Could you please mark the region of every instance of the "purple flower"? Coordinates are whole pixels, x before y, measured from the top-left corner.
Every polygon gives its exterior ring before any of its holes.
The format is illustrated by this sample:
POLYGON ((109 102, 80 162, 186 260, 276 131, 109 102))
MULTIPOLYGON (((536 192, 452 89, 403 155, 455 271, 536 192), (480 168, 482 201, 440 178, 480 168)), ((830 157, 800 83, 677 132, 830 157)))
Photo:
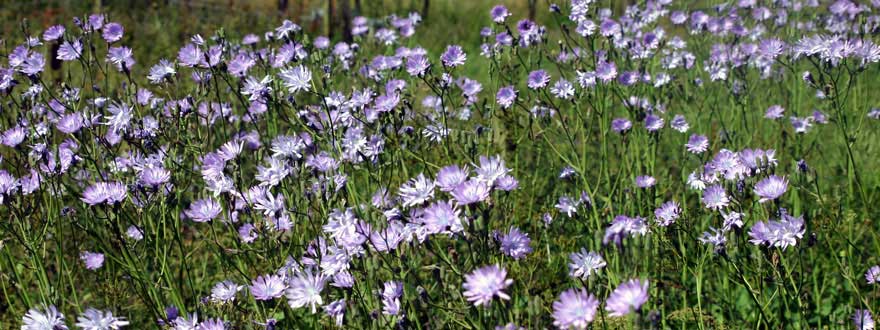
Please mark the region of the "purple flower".
POLYGON ((857 330, 875 330, 875 323, 869 310, 863 309, 857 309, 854 313, 851 319, 852 319, 853 323, 857 330))
POLYGON ((595 296, 587 293, 585 289, 570 289, 563 292, 557 300, 552 304, 553 310, 552 316, 554 320, 553 324, 560 329, 586 329, 590 323, 594 320, 599 304, 595 296))
POLYGON ((108 51, 107 57, 107 61, 115 65, 118 71, 122 72, 125 71, 129 71, 135 63, 133 56, 132 50, 127 47, 111 47, 108 51))
POLYGON ((511 191, 517 188, 519 183, 513 176, 509 175, 505 175, 495 180, 495 188, 499 190, 506 191, 511 191))
POLYGON ((15 147, 21 143, 27 136, 27 130, 20 126, 15 126, 3 132, 2 137, 0 137, 0 141, 4 145, 11 147, 15 147))
MULTIPOLYGON (((125 318, 115 316, 109 311, 103 311, 93 308, 89 308, 77 318, 76 326, 82 329, 91 330, 114 330, 119 329, 130 324, 125 318)), ((51 328, 50 329, 56 330, 60 328, 51 328)))
POLYGON ((705 206, 710 209, 716 210, 720 210, 722 208, 727 207, 730 201, 726 191, 722 186, 718 185, 714 185, 707 188, 703 191, 702 201, 705 206))
POLYGON ((311 270, 306 269, 290 279, 288 287, 285 294, 288 299, 289 306, 294 309, 309 306, 311 307, 311 312, 315 313, 318 306, 323 304, 323 300, 320 294, 323 290, 326 282, 326 277, 322 274, 314 275, 311 270))
POLYGON ((255 300, 270 300, 281 297, 287 287, 284 280, 278 275, 270 274, 272 275, 262 275, 253 280, 249 288, 255 300))
POLYGON ((610 312, 609 315, 615 317, 625 316, 634 310, 638 311, 641 307, 648 299, 648 281, 644 281, 632 279, 619 285, 609 296, 606 301, 606 310, 610 312))
POLYGON ((621 134, 626 132, 631 129, 632 125, 631 121, 627 119, 623 118, 616 118, 612 120, 611 125, 611 129, 616 132, 621 134))
POLYGON ((514 282, 512 279, 507 279, 507 270, 496 265, 490 265, 478 269, 471 273, 465 276, 465 282, 463 285, 464 290, 463 294, 467 300, 476 306, 485 305, 489 305, 494 297, 497 296, 501 299, 508 300, 511 298, 503 290, 514 282))
POLYGON ((88 251, 84 251, 80 254, 80 258, 83 262, 87 270, 96 270, 102 267, 104 260, 104 254, 98 253, 88 251))
POLYGON ((216 201, 210 198, 205 198, 193 202, 185 212, 186 215, 196 222, 207 222, 217 217, 222 211, 221 205, 216 201))
POLYGON ((515 260, 519 260, 532 252, 532 248, 529 246, 531 241, 527 233, 523 233, 517 228, 512 226, 507 233, 500 238, 500 248, 503 254, 511 257, 515 260))
POLYGON ((795 133, 803 134, 807 133, 812 126, 813 117, 806 117, 802 118, 793 116, 790 116, 790 121, 795 133))
POLYGON ((56 25, 48 28, 44 31, 43 38, 46 41, 53 41, 58 39, 62 37, 65 31, 65 27, 61 25, 56 25))
POLYGON ((68 328, 65 324, 64 315, 60 312, 57 309, 54 305, 49 305, 42 311, 35 308, 29 309, 27 313, 22 318, 22 323, 21 330, 67 330, 68 328))
POLYGON ((165 59, 161 59, 157 64, 151 67, 148 76, 148 80, 154 84, 158 84, 164 81, 172 76, 176 73, 176 69, 172 63, 165 59))
POLYGON ((45 60, 42 54, 38 52, 35 52, 30 54, 22 64, 20 71, 25 74, 31 76, 36 75, 44 70, 45 64, 45 60))
POLYGON ((72 42, 64 41, 58 49, 56 59, 64 61, 72 61, 77 59, 81 56, 82 52, 82 45, 79 39, 72 42))
POLYGON ((517 95, 517 90, 515 90, 513 86, 507 86, 499 89, 496 95, 496 102, 504 109, 508 108, 515 102, 517 95))
POLYGON ((635 183, 638 188, 648 188, 652 187, 656 184, 656 180, 654 177, 646 175, 642 175, 644 176, 639 176, 635 178, 635 183))
POLYGON ((756 222, 750 230, 749 235, 751 237, 750 242, 756 245, 760 245, 765 244, 769 246, 778 247, 785 249, 789 246, 795 246, 798 239, 802 238, 805 231, 803 217, 794 217, 783 212, 781 220, 777 221, 771 220, 764 222, 756 222))
POLYGON ((529 73, 527 80, 527 86, 531 89, 536 89, 534 90, 540 89, 546 87, 550 80, 550 76, 546 72, 545 70, 537 70, 529 73))
POLYGON ((99 182, 87 187, 83 192, 83 197, 80 199, 90 205, 95 205, 103 203, 114 204, 123 201, 127 196, 127 189, 124 184, 117 182, 99 182))
POLYGON ((479 166, 475 166, 476 179, 483 181, 491 185, 495 183, 495 181, 503 176, 508 174, 511 170, 506 167, 504 161, 499 154, 493 157, 481 156, 479 158, 479 166))
POLYGON ((140 173, 139 178, 141 183, 147 186, 156 187, 169 181, 171 174, 169 171, 161 167, 147 167, 140 173))
POLYGON ((337 327, 341 327, 343 323, 343 319, 346 308, 346 300, 343 298, 332 302, 324 306, 323 307, 325 314, 326 314, 333 319, 337 327))
POLYGON ((586 280, 590 276, 606 266, 606 262, 599 253, 588 251, 584 248, 581 248, 579 252, 570 253, 569 257, 570 261, 569 265, 569 276, 586 280))
POLYGON ((497 5, 491 9, 490 14, 494 22, 502 25, 510 14, 508 10, 505 6, 501 5, 497 5))
POLYGON ((681 210, 678 203, 674 201, 668 201, 655 210, 655 218, 659 226, 665 227, 673 223, 680 215, 681 210))
POLYGON ((424 176, 421 172, 416 178, 411 179, 400 187, 398 194, 403 199, 403 206, 407 207, 421 204, 433 198, 434 194, 435 182, 424 176))
POLYGON ((785 109, 782 106, 778 105, 772 105, 766 110, 765 115, 764 117, 768 119, 777 119, 782 118, 785 109))
POLYGON ((661 117, 651 114, 645 117, 644 124, 646 129, 650 132, 655 132, 663 128, 665 121, 661 117))
POLYGON ((197 326, 197 330, 226 330, 226 323, 222 319, 214 318, 203 321, 197 326))
POLYGON ((124 30, 122 25, 116 22, 112 22, 107 24, 103 26, 103 32, 102 36, 108 43, 112 43, 121 40, 124 30))
POLYGON ((423 76, 427 70, 430 66, 430 63, 427 57, 421 54, 416 54, 418 55, 411 56, 407 58, 406 67, 406 71, 412 76, 423 76))
POLYGON ((422 222, 425 229, 426 233, 430 234, 445 233, 443 232, 456 233, 461 232, 463 228, 462 222, 460 216, 460 211, 451 203, 447 201, 438 201, 423 210, 422 218, 422 222))
POLYGON ((96 31, 102 28, 102 27, 104 23, 105 16, 102 14, 93 14, 88 17, 88 30, 91 31, 96 31))
POLYGON ((559 79, 551 88, 551 93, 555 96, 561 99, 569 99, 573 96, 575 91, 573 85, 568 81, 564 79, 559 79))
POLYGON ((865 278, 867 282, 867 284, 880 284, 880 265, 876 265, 871 267, 867 270, 865 274, 865 278))
POLYGON ((467 205, 480 202, 485 200, 488 198, 492 188, 483 180, 471 179, 455 187, 457 188, 450 193, 459 205, 467 205))
POLYGON ((598 63, 597 68, 595 73, 596 77, 602 81, 603 83, 607 83, 613 80, 617 77, 618 72, 616 66, 614 62, 603 62, 598 63))
POLYGON ((301 90, 307 91, 311 89, 311 84, 312 74, 310 70, 302 64, 294 68, 282 70, 278 75, 284 83, 284 86, 288 88, 289 92, 295 93, 301 90))
POLYGON ((464 64, 467 58, 461 46, 455 45, 449 45, 441 56, 440 58, 443 65, 447 67, 454 67, 459 66, 464 64))
POLYGON ((198 46, 190 43, 185 46, 179 50, 178 55, 178 60, 180 64, 186 67, 195 67, 199 65, 205 61, 203 52, 198 46))
POLYGON ((554 206, 561 212, 566 214, 569 218, 573 216, 573 214, 577 213, 577 208, 579 201, 567 196, 562 196, 558 199, 558 203, 554 206))
POLYGON ((684 116, 680 114, 676 114, 670 123, 670 126, 677 131, 681 133, 684 133, 689 130, 690 127, 685 117, 684 116))
POLYGON ((762 198, 758 201, 761 203, 777 199, 787 191, 788 181, 783 177, 779 177, 775 175, 771 175, 757 183, 754 188, 755 194, 762 198))
POLYGON ((234 301, 235 297, 238 292, 244 288, 244 286, 236 284, 230 280, 226 280, 216 283, 212 288, 210 297, 211 301, 219 303, 229 302, 234 301))
POLYGON ((685 145, 688 151, 695 154, 699 154, 705 152, 708 148, 709 144, 708 139, 705 135, 692 134, 688 141, 685 145))

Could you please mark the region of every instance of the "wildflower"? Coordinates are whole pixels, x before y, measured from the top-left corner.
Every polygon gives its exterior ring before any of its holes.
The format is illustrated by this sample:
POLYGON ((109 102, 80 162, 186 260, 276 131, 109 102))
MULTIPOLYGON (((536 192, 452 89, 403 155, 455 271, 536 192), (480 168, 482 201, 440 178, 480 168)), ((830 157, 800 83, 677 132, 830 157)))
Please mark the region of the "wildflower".
POLYGON ((279 76, 284 83, 284 86, 288 88, 289 92, 295 93, 301 90, 309 91, 311 87, 312 72, 302 64, 294 68, 282 70, 279 74, 279 76))
POLYGON ((295 309, 310 305, 312 313, 316 312, 317 306, 323 304, 323 300, 320 295, 323 290, 326 280, 323 274, 314 275, 311 270, 307 269, 291 279, 285 294, 288 299, 288 304, 295 309))
POLYGON ((762 198, 758 202, 762 203, 776 199, 786 192, 788 186, 788 182, 785 178, 781 178, 775 175, 771 175, 757 183, 754 188, 755 194, 762 198))
POLYGON ((654 177, 646 175, 642 175, 644 176, 639 176, 635 178, 635 183, 638 188, 648 188, 652 187, 656 184, 656 180, 654 177))
POLYGON ((767 110, 764 117, 768 119, 777 119, 782 118, 784 110, 785 110, 782 106, 778 105, 771 105, 767 110))
POLYGON ((851 319, 852 319, 853 323, 857 330, 875 330, 875 323, 869 310, 865 309, 857 309, 854 313, 851 319))
POLYGON ((689 139, 685 146, 690 153, 699 154, 705 152, 708 148, 709 144, 708 139, 705 135, 692 134, 689 139))
POLYGON ((558 202, 555 206, 559 211, 565 213, 570 219, 577 211, 578 202, 570 197, 566 196, 561 196, 558 201, 558 202))
POLYGON ((423 55, 415 55, 407 58, 406 67, 406 71, 412 76, 418 76, 420 77, 424 75, 429 67, 430 67, 430 63, 427 57, 423 55))
POLYGON ((65 31, 65 27, 62 25, 56 25, 48 28, 44 31, 43 35, 43 39, 46 41, 53 41, 58 39, 62 37, 65 31))
POLYGON ((111 22, 103 26, 102 30, 103 30, 102 36, 108 43, 112 43, 121 40, 124 32, 124 27, 120 24, 115 22, 111 22))
POLYGON ((507 234, 506 234, 500 238, 500 249, 503 254, 511 257, 515 260, 519 260, 532 252, 532 248, 529 246, 531 241, 527 233, 523 233, 516 227, 511 226, 507 234))
POLYGON ((680 215, 681 210, 679 204, 674 201, 668 201, 663 204, 658 208, 654 212, 656 220, 660 226, 664 227, 669 225, 673 223, 680 215))
POLYGON ((462 231, 463 227, 460 216, 460 211, 448 201, 438 201, 425 208, 422 217, 422 222, 427 233, 432 234, 447 232, 452 233, 457 233, 462 231))
POLYGON ((473 302, 475 306, 486 305, 491 303, 493 297, 497 296, 501 299, 508 300, 511 298, 503 290, 513 283, 513 279, 506 279, 507 271, 496 265, 490 265, 478 269, 471 273, 465 276, 465 283, 463 284, 464 292, 463 294, 469 302, 473 302))
POLYGON ((22 323, 21 330, 66 330, 69 328, 65 325, 64 316, 61 312, 60 313, 54 305, 50 305, 41 311, 37 309, 31 309, 26 313, 22 319, 22 323))
POLYGON ((65 41, 58 49, 56 59, 64 61, 72 61, 77 59, 81 56, 82 52, 82 44, 79 39, 72 41, 65 41))
POLYGON ((496 180, 510 172, 511 170, 506 167, 504 161, 499 154, 493 157, 479 156, 479 166, 475 166, 476 179, 487 183, 490 185, 494 184, 496 180))
POLYGON ((80 254, 80 258, 83 262, 87 270, 96 270, 102 267, 104 260, 104 254, 98 253, 88 251, 84 251, 80 254))
POLYGON ((467 205, 483 201, 487 199, 492 188, 483 180, 471 179, 457 186, 451 193, 456 202, 460 205, 467 205))
POLYGON ((234 301, 235 296, 238 292, 244 288, 244 286, 236 284, 230 280, 224 280, 226 281, 219 282, 215 284, 211 291, 211 300, 217 303, 221 303, 234 301))
POLYGON ((527 86, 531 89, 537 90, 546 87, 550 80, 550 76, 543 70, 536 70, 529 73, 527 81, 527 86))
POLYGON ((503 24, 507 18, 511 15, 506 7, 502 5, 497 5, 491 9, 490 14, 494 22, 499 24, 503 24))
POLYGON ((551 93, 555 96, 561 99, 569 99, 573 96, 575 91, 573 85, 565 79, 560 79, 553 85, 551 89, 551 93))
POLYGON ((638 311, 641 307, 648 299, 648 281, 644 281, 633 279, 621 284, 610 294, 606 301, 606 310, 610 312, 609 315, 614 317, 625 316, 634 310, 638 311))
POLYGON ((720 251, 726 243, 726 238, 723 230, 719 230, 715 228, 710 226, 709 228, 711 232, 703 232, 701 237, 697 239, 704 244, 710 244, 714 246, 716 251, 720 251))
POLYGON ((127 228, 126 232, 126 236, 136 241, 139 241, 143 239, 143 231, 136 226, 132 225, 127 228))
POLYGON ((250 284, 249 289, 255 300, 271 300, 282 296, 287 286, 282 278, 277 275, 271 274, 269 275, 262 275, 253 280, 251 286, 250 284))
POLYGON ((441 191, 450 192, 468 179, 467 167, 461 168, 456 165, 452 165, 441 168, 437 175, 436 185, 440 188, 441 191))
POLYGON ((109 311, 103 311, 93 308, 89 308, 77 318, 76 326, 85 330, 117 330, 130 323, 122 317, 116 317, 109 311))
POLYGON ((135 61, 133 58, 133 54, 131 49, 127 47, 111 47, 108 51, 107 57, 107 61, 115 65, 118 71, 129 71, 135 63, 135 61))
POLYGON ((764 245, 782 248, 783 250, 790 246, 796 245, 798 239, 802 238, 805 230, 802 216, 797 217, 791 216, 783 212, 780 220, 776 221, 772 220, 755 223, 749 231, 750 242, 756 245, 764 245))
POLYGON ((159 62, 151 67, 147 78, 150 82, 154 84, 158 84, 173 76, 177 72, 172 63, 165 59, 161 59, 159 62))
POLYGON ((600 254, 581 248, 579 252, 570 253, 569 257, 570 261, 569 265, 569 276, 585 280, 594 273, 598 273, 598 271, 606 266, 606 263, 600 254))
POLYGON ((382 292, 383 314, 388 315, 399 315, 401 306, 399 298, 403 295, 404 291, 403 283, 399 281, 389 281, 384 283, 382 292))
POLYGON ((651 114, 645 117, 644 124, 646 129, 650 132, 655 132, 661 129, 664 125, 665 121, 661 117, 651 114))
POLYGON ((719 210, 722 208, 727 207, 730 201, 726 191, 719 185, 714 185, 705 189, 703 193, 702 200, 703 203, 707 208, 715 210, 719 210))
POLYGON ((496 97, 496 102, 504 109, 510 108, 515 101, 517 96, 517 92, 513 86, 507 86, 498 90, 496 97))
POLYGON ((880 265, 876 265, 871 267, 867 270, 865 274, 865 278, 867 282, 867 284, 880 284, 880 265))
POLYGON ((459 66, 464 64, 467 58, 461 46, 455 45, 449 45, 441 56, 440 59, 444 66, 449 67, 454 67, 459 66))
POLYGON ((205 198, 193 202, 185 212, 186 215, 196 222, 207 222, 212 220, 218 216, 222 211, 221 205, 216 201, 210 198, 205 198))
POLYGON ((226 330, 226 322, 220 319, 215 318, 213 319, 209 319, 202 322, 198 324, 197 330, 226 330))
POLYGON ((333 319, 337 327, 341 327, 343 323, 343 319, 346 309, 346 300, 347 299, 343 298, 332 302, 322 307, 326 314, 333 319))
POLYGON ((416 178, 411 179, 400 187, 398 194, 403 199, 403 206, 407 207, 421 204, 433 198, 434 194, 435 182, 430 180, 420 173, 416 178))
POLYGON ((632 123, 628 119, 622 118, 616 118, 612 120, 611 125, 611 129, 616 132, 622 134, 626 132, 630 129, 632 128, 632 123))
POLYGON ((554 301, 552 316, 554 320, 553 324, 560 329, 586 329, 590 323, 594 320, 599 304, 598 300, 592 294, 588 294, 584 289, 570 289, 563 292, 560 296, 558 300, 554 301))

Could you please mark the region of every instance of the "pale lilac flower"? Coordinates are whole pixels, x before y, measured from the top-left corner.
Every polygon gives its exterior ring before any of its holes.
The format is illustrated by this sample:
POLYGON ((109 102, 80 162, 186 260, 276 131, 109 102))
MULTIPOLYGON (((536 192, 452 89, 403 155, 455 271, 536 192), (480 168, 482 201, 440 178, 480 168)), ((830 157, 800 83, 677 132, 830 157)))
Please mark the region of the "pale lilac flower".
POLYGON ((561 212, 566 214, 570 219, 577 211, 578 201, 567 196, 561 196, 558 201, 558 203, 554 206, 561 212))
POLYGON ((111 22, 103 26, 102 30, 102 36, 108 43, 112 43, 121 40, 124 32, 124 27, 120 24, 115 22, 111 22))
POLYGON ((147 77, 150 82, 154 84, 158 84, 165 81, 177 73, 173 63, 172 63, 165 59, 160 59, 159 63, 155 64, 150 68, 149 73, 147 77))
POLYGON ((471 179, 457 186, 451 193, 456 202, 460 205, 467 205, 483 201, 487 199, 491 191, 491 187, 483 180, 471 179))
POLYGON ((503 24, 507 18, 511 15, 506 7, 502 5, 497 5, 491 9, 490 14, 494 22, 499 24, 503 24))
POLYGON ((43 35, 43 39, 46 41, 53 41, 58 39, 62 37, 65 31, 65 27, 61 25, 56 25, 48 28, 44 31, 43 35))
POLYGON ((678 203, 674 201, 668 201, 655 210, 655 219, 659 226, 666 227, 673 223, 680 215, 681 211, 680 207, 678 203))
POLYGON ((284 83, 284 86, 288 88, 289 92, 295 93, 301 90, 308 91, 311 89, 311 84, 312 74, 310 70, 302 64, 294 68, 282 70, 278 75, 284 83))
POLYGON ((867 270, 865 274, 865 278, 867 282, 867 284, 880 284, 880 265, 876 265, 871 267, 867 270))
POLYGON ((507 86, 498 90, 496 97, 496 102, 504 109, 510 108, 515 101, 517 96, 517 92, 513 86, 507 86))
POLYGON ((464 290, 463 294, 469 302, 471 302, 476 306, 484 305, 488 306, 496 295, 501 299, 508 301, 511 297, 502 291, 513 283, 513 279, 508 279, 506 270, 496 265, 490 265, 478 269, 471 273, 465 276, 465 282, 463 285, 464 290))
POLYGON ((782 118, 784 110, 785 110, 782 106, 778 105, 771 105, 767 110, 764 117, 768 119, 777 119, 782 118))
POLYGON ((610 312, 609 315, 615 317, 625 316, 631 312, 640 310, 641 306, 647 301, 649 297, 648 290, 649 282, 633 279, 620 284, 609 296, 606 301, 606 310, 610 312))
POLYGON ((320 294, 323 290, 326 282, 326 277, 322 274, 314 275, 311 270, 306 269, 290 279, 289 286, 286 290, 285 294, 288 299, 288 303, 293 309, 304 307, 310 305, 312 314, 316 312, 318 306, 323 304, 323 300, 320 294))
POLYGON ((181 65, 187 67, 195 67, 199 65, 206 60, 202 51, 197 45, 190 43, 185 46, 179 50, 178 55, 178 60, 181 65))
POLYGON ((652 187, 656 184, 656 180, 654 177, 646 175, 642 175, 644 176, 639 176, 635 178, 635 183, 638 188, 648 188, 652 187))
POLYGON ((210 298, 213 302, 217 303, 221 303, 230 302, 234 301, 236 294, 244 288, 244 286, 236 284, 230 280, 227 280, 216 283, 212 289, 210 298))
POLYGON ((195 222, 207 222, 212 220, 218 216, 222 211, 221 205, 213 199, 209 198, 205 198, 196 201, 190 204, 190 207, 183 212, 195 222))
POLYGON ((676 114, 670 123, 670 126, 677 131, 681 133, 684 133, 688 131, 690 127, 689 124, 684 116, 680 114, 676 114))
POLYGON ((55 305, 51 305, 46 307, 43 311, 33 308, 31 309, 23 316, 21 330, 67 330, 68 328, 65 324, 64 315, 56 309, 55 305))
POLYGON ((705 189, 703 193, 702 200, 703 203, 707 208, 715 210, 719 210, 727 206, 730 201, 726 191, 722 186, 718 185, 714 185, 705 189))
POLYGON ((585 280, 589 278, 590 276, 606 266, 606 262, 599 253, 588 251, 584 248, 581 248, 579 252, 574 252, 569 255, 570 263, 568 264, 569 268, 569 276, 585 280))
POLYGON ((411 179, 400 187, 398 194, 402 199, 403 205, 405 207, 419 205, 433 198, 434 194, 435 182, 424 176, 421 172, 416 178, 411 179))
POLYGON ((551 88, 551 93, 555 96, 561 99, 569 99, 573 96, 575 91, 573 85, 568 81, 564 79, 559 79, 551 88))
POLYGON ((115 316, 109 311, 103 311, 93 308, 88 308, 85 312, 78 317, 76 325, 79 328, 86 330, 117 330, 130 324, 125 318, 115 316))
POLYGON ((599 303, 595 296, 587 293, 585 289, 570 289, 563 292, 557 300, 553 304, 553 311, 552 316, 554 320, 553 324, 560 329, 586 329, 595 318, 599 303))
POLYGON ((515 260, 519 260, 532 252, 532 248, 529 246, 531 241, 527 233, 520 232, 519 228, 511 226, 507 234, 500 237, 500 249, 503 254, 511 257, 515 260))
POLYGON ((107 61, 115 65, 118 71, 129 71, 135 63, 133 56, 132 50, 127 47, 111 47, 108 51, 107 57, 107 61))
POLYGON ((695 154, 699 154, 704 152, 708 149, 709 143, 708 138, 704 135, 692 134, 688 141, 685 145, 688 151, 695 154))
POLYGON ((323 307, 325 314, 326 314, 333 319, 337 327, 341 327, 343 324, 343 320, 346 309, 346 300, 347 299, 343 298, 332 302, 324 306, 323 307))
POLYGON ((139 241, 143 239, 143 231, 135 225, 132 225, 127 228, 126 232, 126 236, 136 241, 139 241))
POLYGON ((531 89, 536 89, 534 90, 540 89, 546 87, 550 80, 550 76, 546 72, 545 70, 536 70, 529 73, 527 81, 527 86, 531 89))
POLYGON ((764 202, 775 200, 781 196, 787 191, 788 183, 787 179, 783 177, 779 177, 775 175, 772 175, 760 181, 755 185, 754 190, 755 194, 762 198, 758 201, 761 203, 766 203, 764 202))
POLYGON ((749 231, 750 242, 756 245, 764 245, 783 248, 783 250, 790 246, 795 246, 798 239, 802 238, 805 230, 803 216, 794 217, 782 212, 781 220, 776 221, 770 220, 763 222, 756 222, 749 231))
POLYGON ((461 168, 456 165, 452 165, 441 168, 437 175, 436 185, 439 187, 441 191, 450 192, 464 182, 468 180, 468 176, 467 167, 461 168))
POLYGON ((451 203, 447 201, 438 201, 423 210, 422 221, 425 229, 428 234, 445 233, 445 232, 456 233, 463 231, 463 225, 460 216, 460 211, 451 203))
POLYGON ((79 39, 75 39, 72 43, 69 41, 65 41, 58 47, 56 59, 64 61, 72 61, 77 59, 81 56, 83 47, 79 39))
POLYGON ((621 134, 626 132, 632 128, 632 124, 630 120, 623 118, 616 118, 612 120, 611 125, 611 129, 616 132, 621 134))
POLYGON ((485 182, 490 185, 494 184, 496 180, 508 174, 511 170, 507 168, 504 161, 499 154, 493 157, 479 156, 479 166, 475 166, 476 179, 485 182))
POLYGON ((226 322, 220 319, 214 318, 210 319, 204 321, 199 324, 196 330, 226 330, 226 322))
POLYGON ((104 254, 87 251, 85 251, 80 254, 80 258, 83 262, 87 270, 96 270, 102 267, 104 260, 104 254))
POLYGON ((447 67, 454 67, 459 66, 464 64, 467 58, 467 57, 461 46, 455 45, 449 45, 441 56, 440 58, 443 65, 447 67))
POLYGON ((274 274, 267 275, 262 275, 253 280, 251 286, 250 284, 249 289, 255 300, 271 300, 282 296, 287 286, 283 278, 274 274))
POLYGON ((875 330, 875 323, 869 310, 865 309, 857 309, 854 313, 851 319, 852 319, 853 323, 857 330, 875 330))

